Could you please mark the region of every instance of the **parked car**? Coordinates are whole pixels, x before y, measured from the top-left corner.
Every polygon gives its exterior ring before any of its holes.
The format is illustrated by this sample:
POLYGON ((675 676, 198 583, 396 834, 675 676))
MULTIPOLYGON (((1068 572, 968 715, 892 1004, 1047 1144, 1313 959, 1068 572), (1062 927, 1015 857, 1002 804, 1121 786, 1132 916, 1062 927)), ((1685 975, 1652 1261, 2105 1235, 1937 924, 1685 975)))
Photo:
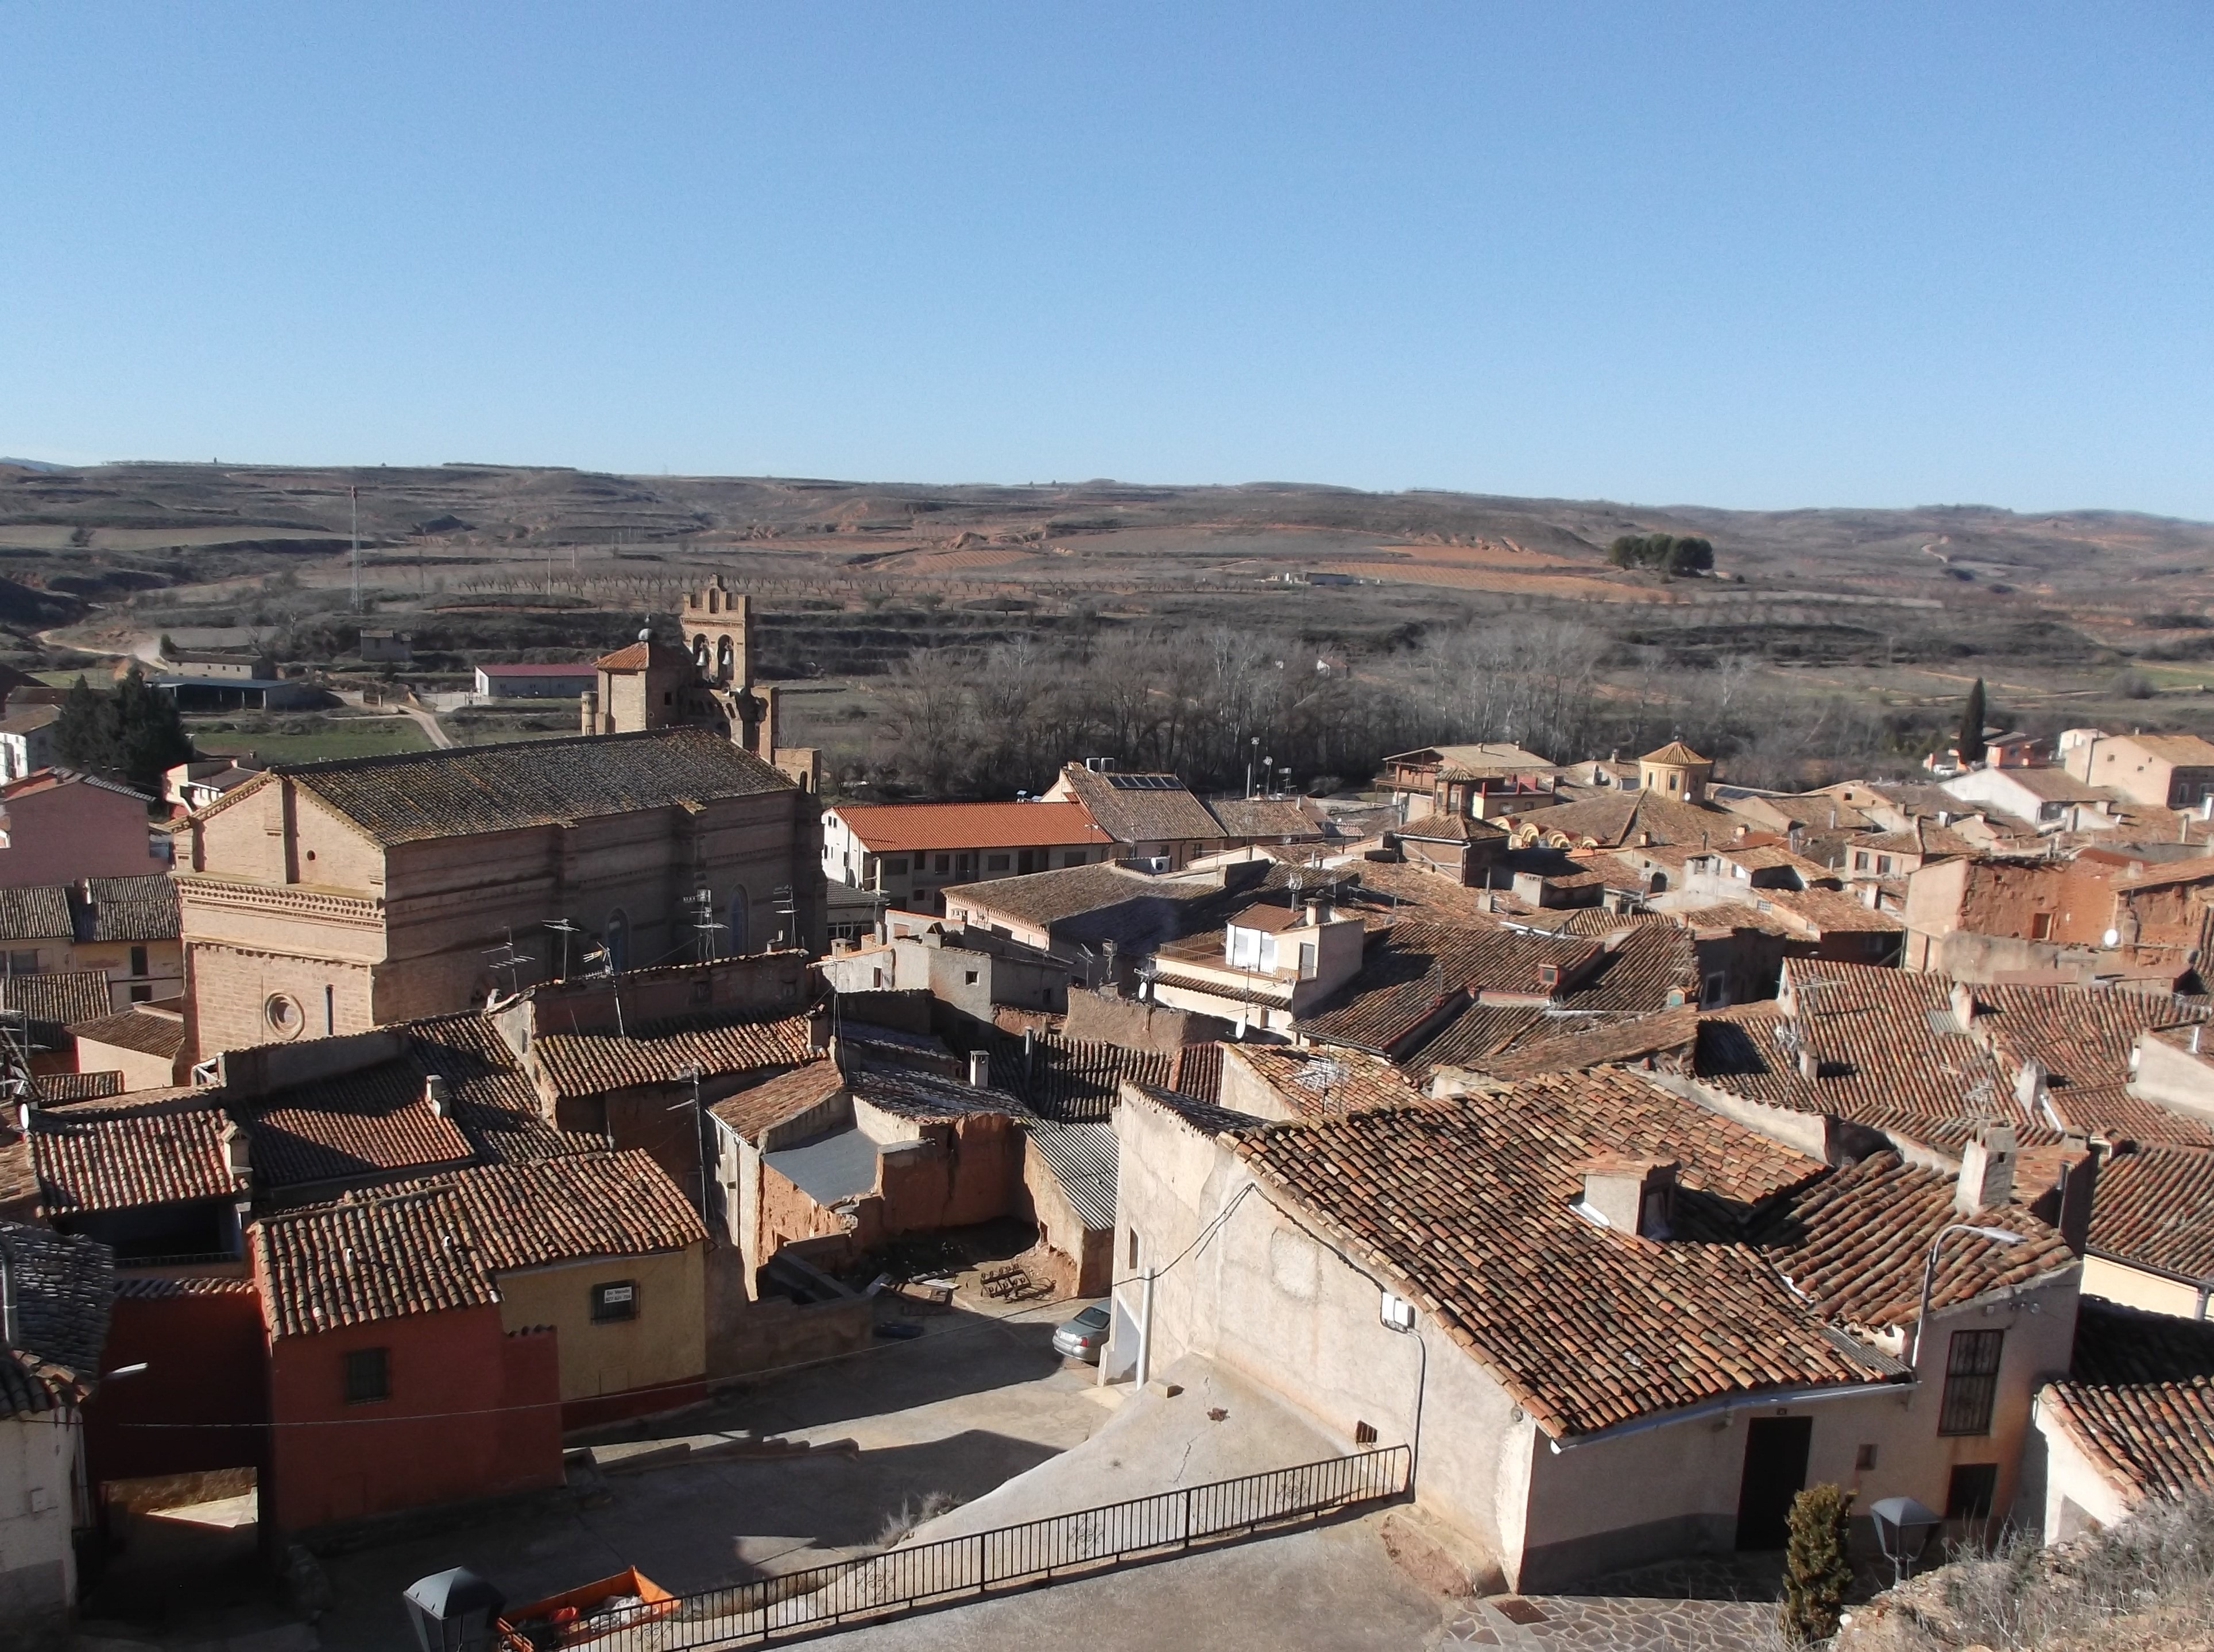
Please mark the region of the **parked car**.
POLYGON ((1090 1363, 1098 1363, 1107 1343, 1110 1321, 1109 1310, 1104 1303, 1090 1306, 1058 1327, 1053 1339, 1053 1346, 1057 1353, 1090 1363))

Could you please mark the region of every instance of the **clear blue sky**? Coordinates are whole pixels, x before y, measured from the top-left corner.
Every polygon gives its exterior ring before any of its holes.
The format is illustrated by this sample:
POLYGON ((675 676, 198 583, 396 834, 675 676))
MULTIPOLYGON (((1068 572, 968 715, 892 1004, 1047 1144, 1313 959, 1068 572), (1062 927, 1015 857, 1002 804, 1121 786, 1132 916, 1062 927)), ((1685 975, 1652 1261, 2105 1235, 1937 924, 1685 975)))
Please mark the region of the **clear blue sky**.
POLYGON ((2214 10, 2205 4, 1679 5, 1104 4, 103 5, 0 8, 0 454, 382 463, 469 460, 891 480, 1301 480, 1749 506, 1979 502, 2031 509, 2103 505, 2214 518, 2214 10))

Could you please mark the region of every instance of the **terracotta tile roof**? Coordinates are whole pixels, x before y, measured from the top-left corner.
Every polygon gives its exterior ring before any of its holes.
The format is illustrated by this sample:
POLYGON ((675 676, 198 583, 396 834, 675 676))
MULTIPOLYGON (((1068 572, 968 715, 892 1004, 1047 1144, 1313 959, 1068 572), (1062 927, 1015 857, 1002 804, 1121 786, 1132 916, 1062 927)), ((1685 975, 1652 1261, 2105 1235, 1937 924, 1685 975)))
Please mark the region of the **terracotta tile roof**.
POLYGON ((1898 917, 1866 906, 1855 896, 1841 891, 1817 887, 1801 890, 1770 889, 1760 891, 1759 897, 1777 911, 1799 921, 1800 926, 1818 935, 1837 932, 1901 932, 1905 924, 1898 917))
POLYGON ((758 1069, 791 1067, 816 1058, 809 1048, 809 1018, 806 1014, 752 1014, 700 1015, 640 1027, 626 1038, 599 1033, 547 1033, 532 1046, 531 1059, 560 1094, 571 1097, 596 1095, 626 1088, 687 1082, 687 1070, 697 1064, 712 1078, 758 1069))
POLYGON ((2214 881, 2214 856, 2195 857, 2153 867, 2113 879, 2112 887, 2118 890, 2131 890, 2180 883, 2214 881))
POLYGON ((1542 1007, 1526 1005, 1494 1005, 1470 1003, 1405 1057, 1410 1067, 1431 1070, 1445 1066, 1488 1070, 1492 1058, 1516 1046, 1524 1038, 1541 1035, 1547 1027, 1560 1024, 1542 1007))
POLYGON ((2075 1381, 2099 1386, 2170 1381, 2214 1377, 2214 1323, 2146 1311, 2088 1295, 2080 1298, 2070 1375, 2075 1381))
POLYGON ((1391 830, 1391 836, 1428 842, 1482 843, 1501 839, 1508 835, 1505 828, 1491 821, 1465 817, 1448 813, 1434 813, 1391 830))
POLYGON ((597 1136, 562 1131, 544 1119, 535 1085, 519 1069, 511 1051, 488 1018, 477 1013, 462 1013, 406 1023, 409 1061, 420 1074, 438 1073, 449 1081, 454 1098, 453 1117, 482 1157, 494 1161, 526 1162, 582 1151, 600 1151, 607 1144, 597 1136))
POLYGON ((1224 1046, 1217 1041, 1183 1046, 1177 1054, 1169 1087, 1180 1094, 1209 1105, 1219 1100, 1224 1046))
POLYGON ((2132 1265, 2197 1281, 2214 1279, 2214 1151, 2193 1148, 2153 1147, 2119 1155, 2101 1167, 2095 1183, 2089 1245, 2094 1253, 2132 1265))
POLYGON ((1468 888, 1453 878, 1410 862, 1375 862, 1362 860, 1351 868, 1359 876, 1359 887, 1342 899, 1379 910, 1431 922, 1478 928, 1496 928, 1501 921, 1489 905, 1489 892, 1468 888))
POLYGON ((2206 1020, 2204 1009, 2175 997, 2107 988, 1979 984, 1973 990, 1978 1011, 1971 1030, 1990 1047, 2009 1079, 2034 1059, 2047 1076, 2051 1107, 2056 1121, 2110 1138, 2190 1141, 2214 1146, 2214 1132, 2205 1121, 2174 1113, 2128 1094, 2122 1088, 2133 1076, 2132 1057, 2138 1038, 2144 1031, 2206 1020))
POLYGON ((180 930, 180 911, 175 883, 164 874, 88 880, 89 899, 79 911, 79 940, 87 942, 137 942, 179 939, 180 930))
POLYGON ((1263 1081, 1303 1119, 1318 1119, 1336 1118, 1363 1110, 1428 1106, 1428 1100, 1397 1070, 1389 1064, 1350 1049, 1302 1051, 1280 1045, 1242 1045, 1226 1050, 1225 1061, 1239 1063, 1263 1081))
POLYGON ((1114 841, 1077 802, 940 802, 841 805, 830 811, 872 852, 896 853, 925 850, 1045 845, 1104 845, 1114 841))
POLYGON ((1139 1050, 1103 1042, 1067 1041, 1043 1031, 1033 1037, 1029 1069, 1024 1068, 1023 1042, 1020 1039, 995 1038, 989 1045, 992 1086, 1018 1098, 1041 1118, 1066 1120, 1107 1119, 1123 1079, 1166 1087, 1171 1077, 1172 1058, 1168 1053, 1139 1050))
POLYGON ((1549 808, 1535 810, 1514 819, 1517 837, 1527 827, 1539 843, 1575 847, 1618 847, 1635 844, 1642 834, 1649 834, 1654 844, 1697 849, 1730 841, 1738 818, 1720 808, 1671 799, 1647 789, 1634 792, 1604 795, 1549 808))
POLYGON ((710 729, 676 729, 472 747, 273 766, 261 781, 239 787, 212 808, 227 808, 284 776, 380 844, 492 833, 609 814, 626 814, 792 789, 790 779, 710 729))
POLYGON ((280 1092, 266 1099, 229 1100, 229 1108, 248 1131, 255 1176, 272 1187, 284 1188, 333 1181, 391 1178, 432 1167, 466 1162, 474 1156, 474 1147, 454 1119, 439 1116, 426 1098, 424 1076, 415 1064, 405 1058, 280 1092))
POLYGON ((1778 936, 1795 933, 1771 912, 1764 912, 1750 904, 1729 902, 1693 908, 1671 910, 1660 915, 1691 930, 1751 929, 1778 936))
MULTIPOLYGON (((1525 1133, 1542 1108, 1473 1097, 1427 1107, 1363 1113, 1324 1124, 1271 1125, 1233 1137, 1236 1152, 1257 1177, 1306 1206, 1376 1266, 1392 1273, 1552 1438, 1568 1438, 1728 1395, 1854 1384, 1880 1378, 1881 1365, 1851 1353, 1776 1279, 1755 1251, 1740 1242, 1648 1240, 1606 1229, 1577 1211, 1585 1131, 1537 1146, 1525 1133)), ((1739 1131, 1748 1162, 1781 1152, 1749 1131, 1739 1131)))
POLYGON ((48 941, 71 942, 76 936, 66 888, 61 887, 33 886, 0 888, 0 942, 48 941))
POLYGON ((694 666, 692 655, 685 649, 670 643, 642 638, 596 659, 588 668, 614 672, 641 671, 654 668, 688 672, 694 666))
POLYGON ((119 1070, 34 1075, 32 1081, 34 1091, 40 1103, 47 1106, 103 1099, 123 1094, 123 1076, 119 1070))
POLYGON ((1015 1095, 994 1088, 979 1089, 957 1080, 908 1070, 868 1067, 848 1069, 846 1082, 856 1099, 895 1116, 921 1122, 942 1122, 982 1114, 1003 1114, 1020 1118, 1032 1116, 1015 1095))
POLYGON ((73 1025, 67 1030, 77 1039, 174 1060, 184 1047, 184 1030, 181 1016, 134 1009, 73 1025))
POLYGON ((835 1063, 821 1059, 794 1068, 712 1104, 708 1111, 747 1142, 757 1143, 763 1131, 809 1111, 842 1089, 846 1079, 835 1063))
POLYGON ((1174 775, 1117 771, 1095 772, 1078 764, 1064 765, 1061 782, 1098 824, 1116 841, 1123 844, 1219 839, 1227 835, 1204 803, 1174 775))
POLYGON ((20 1335, 17 1345, 0 1348, 0 1418, 40 1413, 80 1404, 97 1387, 114 1288, 113 1257, 107 1247, 89 1239, 67 1236, 36 1227, 0 1222, 0 1247, 9 1259, 16 1292, 20 1335))
POLYGON ((2070 1438, 2099 1472, 2132 1502, 2146 1497, 2176 1498, 2214 1490, 2214 1381, 2203 1377, 2188 1381, 2100 1387, 2072 1381, 2051 1384, 2039 1393, 2040 1414, 2070 1438))
POLYGON ((2103 1084, 2070 1085, 2048 1091, 2047 1112, 2058 1126, 2109 1143, 2214 1148, 2214 1123, 2131 1094, 2125 1082, 2103 1084))
POLYGON ((1085 925, 1087 940, 1096 930, 1100 936, 1125 941, 1150 936, 1151 946, 1183 935, 1196 925, 1187 914, 1208 909, 1222 898, 1221 887, 1206 877, 1150 875, 1108 862, 952 887, 944 891, 946 898, 1047 930, 1077 919, 1098 917, 1101 921, 1085 925))
POLYGON ((2196 735, 2173 734, 2169 735, 2133 735, 2124 738, 2148 755, 2180 765, 2197 766, 2214 766, 2214 744, 2196 735))
POLYGON ((1322 823, 1307 813, 1306 808, 1296 800, 1258 797, 1251 799, 1219 798, 1208 805, 1224 833, 1235 837, 1318 840, 1329 835, 1322 823))
MULTIPOLYGON (((1795 1290, 1846 1326, 1874 1333, 1910 1326, 1915 1318, 1922 1275, 1932 1244, 1943 1227, 1962 1219, 1954 1207, 1955 1178, 1908 1165, 1896 1152, 1884 1151, 1844 1167, 1779 1204, 1764 1216, 1752 1234, 1795 1290)), ((2074 1265, 2076 1259, 2058 1232, 2020 1205, 2008 1205, 1976 1219, 2024 1234, 2024 1242, 2009 1247, 1964 1234, 1949 1238, 1941 1253, 1931 1297, 1932 1309, 1953 1306, 1992 1290, 2027 1283, 2074 1265)))
POLYGON ((232 1197, 237 1192, 226 1165, 222 1138, 228 1120, 220 1107, 187 1099, 124 1106, 81 1106, 64 1113, 43 1112, 34 1116, 29 1138, 46 1207, 53 1215, 84 1213, 232 1197))
POLYGON ((1766 1002, 1709 1013, 1700 1022, 1694 1076, 1709 1088, 1793 1111, 1847 1119, 1954 1154, 1983 1122, 2011 1122, 2025 1146, 2056 1143, 2059 1133, 2022 1111, 1997 1062, 1954 1018, 1946 978, 1891 969, 1792 958, 1783 966, 1792 1003, 1766 1002), (1818 1063, 1818 1077, 1803 1076, 1799 1057, 1809 1050, 1818 1063))
POLYGON ((498 1291, 477 1251, 478 1239, 461 1198, 451 1189, 436 1186, 266 1216, 248 1229, 258 1274, 265 1283, 263 1314, 272 1341, 422 1314, 486 1306, 498 1302, 498 1291))
POLYGON ((1522 1077, 1642 1062, 1650 1059, 1686 1062, 1697 1045, 1701 1012, 1693 1003, 1651 1015, 1577 1024, 1570 1017, 1549 1018, 1527 1038, 1519 1040, 1494 1058, 1480 1063, 1483 1070, 1499 1076, 1522 1077), (1538 1037, 1535 1033, 1562 1027, 1556 1036, 1538 1037))
POLYGON ((112 1013, 113 1001, 107 976, 103 971, 81 971, 0 977, 0 1008, 21 1011, 27 1016, 34 1041, 51 1045, 58 1042, 63 1028, 78 1022, 97 1019, 112 1013))
POLYGON ((1673 741, 1643 757, 1642 762, 1676 765, 1697 765, 1709 764, 1711 760, 1703 757, 1681 741, 1673 741))
POLYGON ((572 1155, 533 1163, 478 1167, 415 1184, 452 1190, 468 1216, 476 1238, 475 1255, 483 1267, 498 1272, 574 1259, 640 1255, 677 1250, 706 1241, 701 1219, 670 1176, 643 1150, 572 1155))
POLYGON ((1210 1137, 1232 1131, 1257 1128, 1268 1122, 1251 1115, 1224 1108, 1215 1103, 1185 1093, 1133 1082, 1132 1092, 1172 1113, 1197 1131, 1210 1137))

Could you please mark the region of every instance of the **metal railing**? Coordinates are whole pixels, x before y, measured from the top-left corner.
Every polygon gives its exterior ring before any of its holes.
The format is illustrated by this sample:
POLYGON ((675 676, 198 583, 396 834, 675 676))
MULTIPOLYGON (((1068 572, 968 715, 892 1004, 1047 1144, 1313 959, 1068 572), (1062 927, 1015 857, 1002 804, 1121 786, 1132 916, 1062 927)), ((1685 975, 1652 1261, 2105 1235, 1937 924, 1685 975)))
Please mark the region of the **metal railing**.
MULTIPOLYGON (((1409 1447, 1395 1446, 884 1551, 742 1584, 582 1617, 537 1647, 591 1648, 594 1652, 680 1652, 824 1631, 1012 1586, 1027 1588, 1165 1556, 1274 1527, 1311 1521, 1404 1497, 1409 1488, 1412 1460, 1409 1447)), ((517 1628, 503 1623, 501 1642, 507 1652, 529 1652, 535 1643, 517 1628)))

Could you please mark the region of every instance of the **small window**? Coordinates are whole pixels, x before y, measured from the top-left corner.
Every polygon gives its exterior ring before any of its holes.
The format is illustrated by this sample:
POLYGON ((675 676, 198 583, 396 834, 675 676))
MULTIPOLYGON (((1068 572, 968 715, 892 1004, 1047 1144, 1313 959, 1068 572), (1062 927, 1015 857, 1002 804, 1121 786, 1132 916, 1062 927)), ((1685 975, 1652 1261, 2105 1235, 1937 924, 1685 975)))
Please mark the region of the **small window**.
POLYGON ((1948 1347, 1947 1370, 1938 1430, 1941 1436, 1985 1436, 1991 1431, 2004 1333, 2002 1330, 1964 1330, 1953 1332, 1948 1347))
POLYGON ((908 859, 905 856, 887 856, 882 861, 883 869, 885 876, 898 877, 908 875, 909 869, 908 859))
POLYGON ((1011 858, 1008 854, 993 854, 986 856, 985 870, 1004 872, 1010 870, 1011 858))
POLYGON ((2049 939, 2052 932, 2052 914, 2048 911, 2040 911, 2032 914, 2030 926, 2030 939, 2041 941, 2049 939))
POLYGON ((950 872, 951 863, 950 855, 939 854, 934 857, 934 870, 940 875, 945 875, 950 872))
POLYGON ((1856 1460, 1856 1470, 1863 1472, 1874 1470, 1877 1466, 1878 1448, 1875 1443, 1862 1443, 1857 1448, 1856 1460))
POLYGON ((1995 1497, 1997 1467, 1996 1464, 1956 1465, 1950 1472, 1945 1518, 1954 1521, 1989 1520, 1995 1497))
POLYGON ((344 1400, 348 1405, 379 1402, 389 1398, 388 1349, 382 1347, 350 1350, 344 1356, 344 1400))
POLYGON ((40 972, 40 954, 36 949, 18 951, 11 950, 7 954, 9 973, 15 975, 27 975, 40 972))
POLYGON ((593 1285, 590 1294, 590 1317, 593 1323, 605 1323, 633 1320, 636 1316, 636 1289, 634 1281, 625 1280, 593 1285))
POLYGON ((964 984, 972 986, 977 984, 979 978, 979 972, 973 970, 964 971, 964 984))
POLYGON ((1128 1234, 1128 1266, 1134 1270, 1138 1266, 1140 1255, 1140 1237, 1134 1227, 1128 1234))
POLYGON ((1864 871, 1870 869, 1870 856, 1866 851, 1856 851, 1855 856, 1855 869, 1864 871))
POLYGON ((130 948, 130 972, 132 976, 144 978, 150 973, 149 955, 148 948, 144 946, 134 946, 130 948))
POLYGON ((1353 1433, 1354 1444, 1363 1446, 1373 1446, 1377 1442, 1379 1436, 1376 1426, 1366 1421, 1356 1421, 1353 1433))
POLYGON ((1877 858, 1876 869, 1879 875, 1888 875, 1893 871, 1893 864, 1890 856, 1879 856, 1877 858))
POLYGON ((150 984, 142 983, 129 987, 129 1000, 132 1003, 150 1003, 153 997, 153 986, 150 984))
POLYGON ((1065 852, 1063 858, 1063 866, 1067 867, 1080 866, 1087 863, 1087 851, 1079 849, 1065 852))

